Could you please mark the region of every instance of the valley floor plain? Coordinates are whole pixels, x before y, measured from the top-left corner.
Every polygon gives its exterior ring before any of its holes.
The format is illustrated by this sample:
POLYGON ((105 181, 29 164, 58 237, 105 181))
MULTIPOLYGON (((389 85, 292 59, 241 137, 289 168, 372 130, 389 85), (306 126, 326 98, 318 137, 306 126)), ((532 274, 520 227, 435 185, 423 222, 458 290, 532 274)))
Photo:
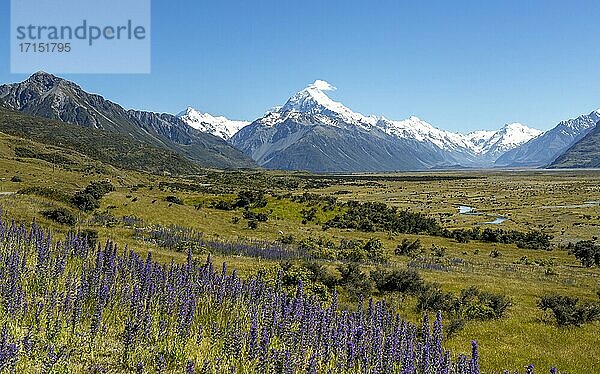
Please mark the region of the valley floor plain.
MULTIPOLYGON (((547 372, 554 364, 562 371, 573 373, 600 373, 600 322, 593 322, 578 326, 558 327, 551 313, 540 310, 537 305, 541 297, 551 293, 578 297, 583 301, 598 301, 600 286, 600 270, 596 267, 586 268, 564 248, 571 241, 596 240, 600 233, 600 170, 578 170, 462 171, 352 175, 318 175, 296 172, 254 171, 207 171, 203 174, 184 177, 159 176, 113 168, 74 153, 65 155, 58 165, 48 160, 15 156, 15 147, 27 147, 39 151, 37 155, 58 151, 2 134, 0 138, 0 203, 3 219, 51 227, 56 238, 61 238, 73 229, 97 232, 99 241, 113 240, 120 248, 129 247, 144 256, 149 251, 157 261, 185 263, 188 253, 146 238, 151 227, 176 227, 189 233, 201 233, 204 239, 231 243, 259 241, 286 244, 291 248, 306 242, 334 243, 333 247, 344 240, 368 241, 376 238, 382 245, 386 260, 382 262, 361 261, 358 265, 366 275, 380 268, 403 269, 408 265, 417 270, 425 281, 439 284, 442 290, 456 294, 469 286, 510 297, 511 305, 500 319, 469 320, 445 344, 454 353, 470 353, 470 339, 478 340, 483 372, 500 372, 505 369, 524 371, 527 364, 534 364, 537 372, 547 372), (350 201, 377 202, 433 217, 444 229, 489 228, 522 231, 539 230, 552 236, 552 251, 521 248, 514 244, 489 243, 473 240, 462 242, 441 236, 380 231, 368 231, 322 226, 344 210, 343 202, 350 201), (71 197, 93 181, 109 181, 116 188, 99 199, 100 206, 87 212, 74 208, 71 197), (261 191, 265 203, 246 209, 233 206, 241 191, 261 191), (417 239, 428 252, 416 257, 396 254, 395 249, 406 239, 411 242, 417 239), (73 227, 49 219, 41 213, 60 208, 73 213, 77 220, 73 227), (458 214, 460 205, 472 207, 478 214, 458 214), (508 219, 497 225, 484 224, 500 216, 508 219)), ((215 264, 225 262, 243 278, 262 272, 267 274, 281 268, 283 261, 256 256, 227 255, 213 251, 211 255, 215 264)), ((373 298, 386 300, 403 316, 417 324, 422 318, 414 297, 392 293, 374 293, 373 298)), ((314 258, 333 278, 340 277, 337 267, 344 262, 337 259, 314 258)), ((340 287, 340 306, 353 309, 358 302, 340 287)), ((204 262, 210 251, 195 247, 193 256, 204 262)), ((322 295, 325 299, 332 295, 326 290, 322 295)))

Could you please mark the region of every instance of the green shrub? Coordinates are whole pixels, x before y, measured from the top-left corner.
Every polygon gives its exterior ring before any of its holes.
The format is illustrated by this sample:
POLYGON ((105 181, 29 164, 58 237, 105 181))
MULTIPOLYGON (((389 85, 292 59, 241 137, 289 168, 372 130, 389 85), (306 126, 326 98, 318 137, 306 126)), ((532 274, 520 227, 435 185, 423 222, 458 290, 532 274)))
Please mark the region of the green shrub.
POLYGON ((28 148, 22 147, 16 147, 14 150, 15 156, 21 158, 35 158, 36 156, 36 152, 28 148))
POLYGON ((243 218, 247 219, 248 220, 255 220, 259 222, 267 222, 268 220, 268 214, 261 212, 257 213, 250 210, 246 208, 243 213, 243 218))
POLYGON ((301 210, 301 214, 303 218, 303 223, 306 224, 307 222, 311 222, 315 220, 316 218, 317 211, 318 211, 316 207, 309 207, 311 208, 306 208, 301 210))
POLYGON ((321 238, 317 239, 311 238, 302 238, 298 243, 298 247, 312 257, 315 258, 331 260, 335 260, 339 257, 342 257, 341 254, 332 241, 325 240, 321 238))
POLYGON ((419 312, 428 311, 434 312, 439 310, 445 312, 453 313, 458 311, 460 305, 458 300, 452 293, 441 290, 438 285, 431 284, 422 288, 421 291, 417 297, 417 309, 419 312))
POLYGON ((261 208, 267 206, 267 201, 264 196, 264 191, 243 190, 238 193, 238 197, 235 206, 238 207, 248 207, 261 208))
POLYGON ((173 195, 168 195, 170 196, 165 197, 165 201, 170 203, 180 205, 184 205, 183 200, 178 197, 173 195))
POLYGON ((428 311, 441 311, 449 313, 457 313, 460 307, 459 301, 452 293, 441 290, 438 285, 430 284, 422 288, 417 298, 417 309, 419 312, 428 311))
POLYGON ((431 250, 433 255, 436 257, 440 257, 440 258, 445 256, 447 252, 447 248, 446 247, 438 246, 434 245, 436 244, 432 244, 431 250))
POLYGON ((340 273, 341 278, 339 282, 343 287, 347 289, 350 296, 356 300, 361 297, 365 297, 371 295, 373 285, 369 276, 364 273, 357 264, 353 263, 339 265, 337 268, 340 273))
POLYGON ((460 308, 464 317, 468 320, 482 320, 497 319, 503 317, 506 311, 512 304, 510 298, 500 294, 496 294, 479 290, 476 286, 471 286, 461 291, 460 302, 460 308))
POLYGON ((295 240, 293 235, 291 234, 287 234, 289 235, 280 235, 280 237, 278 239, 279 242, 283 244, 293 244, 295 240))
POLYGON ((324 266, 316 262, 308 261, 296 264, 289 262, 284 262, 280 264, 281 270, 281 284, 289 293, 296 291, 299 282, 302 282, 304 291, 311 295, 317 296, 320 300, 327 300, 329 297, 329 290, 333 289, 336 284, 336 280, 327 270, 324 266))
POLYGON ((17 175, 16 175, 11 178, 11 182, 19 183, 23 181, 21 177, 17 175))
POLYGON ((83 190, 77 192, 71 199, 71 203, 79 209, 85 212, 89 212, 94 210, 100 207, 100 199, 106 194, 115 190, 114 186, 106 181, 102 181, 98 182, 92 182, 83 190))
POLYGON ((228 201, 224 200, 219 200, 212 202, 211 207, 215 209, 229 211, 234 210, 235 208, 234 204, 228 201))
POLYGON ((465 320, 482 320, 497 319, 503 317, 508 309, 512 304, 510 298, 504 295, 481 291, 477 287, 473 286, 462 290, 459 297, 454 296, 452 293, 441 290, 437 285, 430 284, 422 288, 417 299, 417 309, 420 311, 435 311, 440 310, 451 314, 453 318, 457 318, 465 320))
POLYGON ((398 292, 404 294, 416 295, 421 291, 424 286, 424 282, 419 273, 412 269, 401 269, 393 270, 379 269, 371 273, 371 277, 374 282, 376 287, 379 292, 398 292))
POLYGON ((92 195, 95 199, 99 200, 107 194, 111 192, 115 191, 115 187, 109 182, 105 181, 100 181, 98 182, 91 182, 84 190, 85 193, 92 195))
POLYGON ((394 252, 397 255, 401 255, 413 257, 421 253, 421 243, 419 239, 417 239, 411 242, 407 239, 403 239, 402 243, 398 245, 394 252))
POLYGON ((375 238, 371 238, 366 242, 351 240, 342 240, 339 249, 339 255, 340 259, 345 259, 351 261, 358 262, 373 261, 371 262, 383 263, 387 261, 388 257, 380 240, 375 238))
POLYGON ((96 246, 98 242, 98 232, 97 230, 89 229, 83 229, 78 232, 79 237, 86 238, 88 244, 90 248, 92 248, 96 246))
POLYGON ((84 191, 80 191, 75 194, 71 200, 71 203, 79 209, 85 212, 89 212, 99 208, 100 207, 100 203, 97 198, 96 198, 91 194, 84 191))
POLYGON ((344 212, 328 221, 323 225, 325 229, 330 227, 356 229, 360 231, 369 232, 377 231, 413 234, 425 233, 434 235, 440 232, 441 228, 439 224, 435 219, 417 212, 412 212, 408 210, 400 210, 396 207, 386 205, 386 203, 349 201, 343 205, 344 212))
POLYGON ((567 246, 567 250, 579 260, 584 267, 600 266, 600 245, 595 243, 594 241, 589 240, 587 241, 579 241, 575 243, 571 243, 567 246))
POLYGON ((68 210, 64 208, 58 208, 54 209, 41 212, 42 215, 47 218, 60 224, 71 226, 75 226, 77 219, 75 215, 68 210))
POLYGON ((466 243, 472 240, 494 243, 515 244, 520 248, 552 250, 550 241, 552 236, 538 230, 532 230, 526 233, 512 230, 485 228, 483 231, 477 228, 471 229, 442 230, 442 236, 454 239, 461 243, 466 243))
POLYGON ((463 318, 459 317, 455 317, 450 319, 449 323, 448 323, 444 326, 447 338, 448 337, 449 338, 454 336, 463 329, 466 324, 466 322, 463 318))
POLYGON ((386 253, 385 254, 385 249, 382 243, 379 239, 375 238, 371 238, 363 245, 363 249, 367 256, 368 260, 381 263, 385 262, 389 259, 386 253))
POLYGON ((66 165, 73 164, 73 162, 62 154, 57 152, 51 153, 47 153, 41 152, 27 148, 23 147, 16 147, 15 150, 15 156, 22 158, 32 158, 41 160, 55 164, 62 164, 66 165))
POLYGON ((538 303, 538 307, 544 311, 551 310, 559 326, 564 326, 571 325, 580 326, 588 322, 596 321, 600 320, 600 303, 596 302, 580 303, 579 298, 576 297, 551 294, 542 297, 538 303))

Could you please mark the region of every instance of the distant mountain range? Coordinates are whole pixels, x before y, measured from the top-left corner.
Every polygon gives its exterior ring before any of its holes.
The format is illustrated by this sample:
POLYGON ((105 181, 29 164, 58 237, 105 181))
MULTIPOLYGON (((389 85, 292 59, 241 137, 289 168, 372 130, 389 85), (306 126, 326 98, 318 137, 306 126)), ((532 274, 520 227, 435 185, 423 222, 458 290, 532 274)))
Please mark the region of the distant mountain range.
POLYGON ((206 113, 202 113, 194 108, 188 107, 187 109, 179 113, 177 116, 187 124, 192 127, 200 131, 214 135, 226 140, 229 139, 242 128, 251 123, 247 121, 242 121, 230 120, 222 116, 216 116, 206 113))
POLYGON ((518 123, 508 124, 496 131, 485 130, 464 134, 442 130, 414 116, 403 120, 391 120, 381 116, 364 116, 329 98, 326 93, 335 89, 330 83, 318 80, 290 97, 283 105, 270 110, 262 117, 252 122, 231 120, 199 111, 190 107, 176 115, 134 110, 128 110, 98 95, 87 93, 74 83, 40 71, 23 82, 0 86, 0 105, 36 117, 41 117, 73 124, 99 132, 109 132, 130 139, 155 150, 160 149, 191 162, 197 167, 230 168, 250 168, 260 166, 267 168, 327 172, 393 171, 462 168, 529 167, 595 167, 599 145, 596 124, 600 119, 600 110, 571 120, 564 121, 545 133, 518 123))
POLYGON ((584 137, 595 127, 597 122, 600 121, 600 110, 598 110, 586 115, 560 122, 557 126, 541 135, 520 146, 508 151, 499 157, 495 162, 496 166, 533 167, 541 167, 549 165, 558 157, 584 137))
POLYGON ((585 135, 582 139, 578 141, 565 152, 561 155, 551 164, 550 168, 600 168, 600 124, 597 124, 594 128, 585 135))
POLYGON ((476 167, 491 167, 498 156, 504 152, 520 145, 539 135, 541 131, 529 128, 520 124, 510 124, 497 131, 482 131, 465 135, 439 129, 416 117, 398 121, 374 116, 364 116, 330 99, 325 92, 335 89, 328 83, 318 80, 293 96, 283 105, 243 128, 230 139, 232 144, 249 155, 261 166, 279 169, 304 169, 323 172, 344 171, 374 171, 419 170, 437 168, 476 167))

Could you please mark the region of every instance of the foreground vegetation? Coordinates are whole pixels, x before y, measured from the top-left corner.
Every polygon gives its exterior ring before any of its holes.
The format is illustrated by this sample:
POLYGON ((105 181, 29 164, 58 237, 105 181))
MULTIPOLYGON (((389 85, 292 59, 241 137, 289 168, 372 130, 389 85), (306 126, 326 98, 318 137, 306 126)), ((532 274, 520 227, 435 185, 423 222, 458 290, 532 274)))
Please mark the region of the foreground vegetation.
POLYGON ((202 265, 192 259, 191 251, 185 264, 159 264, 149 255, 145 260, 131 250, 120 254, 110 241, 103 247, 90 247, 84 237, 70 235, 62 243, 53 243, 49 232, 35 225, 29 231, 23 226, 7 226, 0 221, 0 269, 5 280, 1 291, 4 326, 2 333, 0 368, 15 371, 127 371, 163 373, 175 369, 189 372, 239 373, 300 372, 316 373, 332 370, 341 373, 368 372, 374 373, 413 372, 479 373, 479 358, 477 344, 473 342, 471 357, 453 357, 443 347, 442 316, 438 314, 432 329, 426 315, 421 328, 403 320, 381 301, 361 305, 356 312, 338 311, 336 293, 326 308, 314 298, 304 294, 301 280, 292 296, 283 291, 281 272, 271 287, 258 276, 242 281, 235 271, 228 275, 225 263, 221 271, 215 270, 210 258, 202 265))
MULTIPOLYGON (((399 315, 421 332, 424 314, 433 322, 439 310, 443 321, 443 348, 455 364, 463 352, 471 359, 471 340, 477 340, 482 372, 524 371, 533 363, 537 372, 548 372, 553 365, 569 373, 600 372, 598 305, 600 284, 597 262, 600 209, 594 202, 600 194, 600 174, 593 172, 464 173, 322 176, 297 173, 204 171, 199 175, 177 178, 124 171, 79 155, 0 134, 0 203, 4 219, 51 229, 55 244, 47 254, 56 259, 47 263, 54 270, 65 259, 63 272, 44 270, 57 286, 54 295, 51 283, 39 283, 37 247, 31 242, 4 246, 5 269, 16 257, 14 250, 28 258, 20 278, 24 294, 44 304, 39 307, 29 303, 25 314, 3 312, 8 344, 19 345, 19 365, 34 365, 41 372, 52 347, 61 359, 52 367, 58 372, 68 365, 74 372, 134 371, 141 360, 145 371, 185 369, 190 359, 199 373, 205 363, 240 370, 254 370, 239 364, 258 365, 259 350, 254 361, 232 359, 224 340, 228 332, 238 331, 239 357, 247 357, 252 322, 246 298, 235 299, 235 309, 213 307, 223 278, 230 284, 263 284, 272 296, 279 292, 291 303, 302 283, 302 299, 313 311, 334 309, 354 321, 369 312, 369 299, 387 315, 399 315), (149 338, 138 327, 125 355, 125 325, 131 312, 115 305, 128 305, 135 284, 144 284, 130 266, 142 271, 148 251, 152 253, 152 267, 179 286, 188 263, 200 273, 211 267, 205 267, 209 254, 216 265, 226 261, 230 270, 213 272, 210 290, 196 295, 194 320, 188 341, 178 336, 178 313, 170 313, 167 332, 172 347, 159 339, 162 290, 156 290, 148 313, 153 316, 149 338), (70 286, 72 303, 84 271, 91 277, 99 254, 105 259, 114 256, 116 273, 129 274, 116 278, 109 288, 120 292, 102 307, 98 332, 92 334, 92 321, 99 312, 93 287, 74 331, 68 329, 68 318, 59 310, 70 286), (23 355, 23 339, 35 322, 35 310, 40 310, 39 331, 31 331, 36 342, 33 356, 23 355), (78 231, 94 244, 83 254, 71 249, 78 231), (457 214, 457 205, 474 206, 479 214, 457 214), (483 225, 496 215, 509 218, 500 225, 483 225), (107 239, 119 244, 119 251, 104 252, 107 239), (204 333, 201 342, 192 340, 201 326, 204 333), (216 356, 204 356, 214 347, 216 356), (212 320, 219 326, 213 336, 212 320), (60 333, 51 335, 55 323, 60 333), (55 302, 54 313, 47 308, 55 302)), ((278 353, 270 364, 287 349, 301 373, 315 361, 319 372, 357 369, 341 369, 333 355, 325 365, 322 350, 314 361, 309 349, 302 359, 289 343, 274 330, 269 332, 269 343, 278 353)), ((185 297, 177 292, 172 310, 179 311, 185 297)), ((259 348, 264 331, 260 321, 257 342, 259 348)), ((374 327, 363 323, 365 333, 374 327)), ((417 345, 422 334, 415 335, 417 345)))

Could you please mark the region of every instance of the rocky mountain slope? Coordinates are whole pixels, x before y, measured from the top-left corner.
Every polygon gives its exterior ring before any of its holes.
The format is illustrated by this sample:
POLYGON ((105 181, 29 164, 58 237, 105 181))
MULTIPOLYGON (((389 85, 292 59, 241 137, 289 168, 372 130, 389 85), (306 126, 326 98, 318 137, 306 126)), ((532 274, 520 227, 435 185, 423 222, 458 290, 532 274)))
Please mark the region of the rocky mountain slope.
POLYGON ((560 122, 556 127, 514 149, 507 151, 495 161, 496 166, 529 167, 542 167, 550 164, 561 155, 576 143, 587 135, 595 126, 600 119, 600 110, 598 110, 586 115, 560 122))
POLYGON ((44 72, 38 72, 21 83, 9 84, 0 86, 0 101, 8 108, 35 116, 53 119, 90 128, 100 129, 126 135, 150 145, 168 150, 183 155, 201 166, 223 168, 254 167, 253 161, 220 138, 192 128, 177 116, 132 110, 127 110, 99 95, 87 93, 74 83, 44 72))
POLYGON ((553 168, 600 168, 600 120, 593 130, 587 133, 587 135, 580 140, 554 161, 551 166, 553 168))
POLYGON ((416 117, 398 121, 374 116, 367 116, 357 113, 328 97, 326 92, 336 89, 325 81, 318 80, 291 97, 283 106, 276 108, 236 133, 230 140, 232 144, 250 156, 261 166, 278 169, 304 169, 314 171, 374 171, 421 170, 434 168, 477 167, 489 166, 502 151, 521 144, 538 135, 539 131, 516 124, 508 125, 499 131, 465 135, 439 129, 416 117))
POLYGON ((181 120, 190 126, 200 131, 214 135, 226 140, 230 138, 242 128, 251 123, 247 121, 241 121, 231 120, 223 116, 214 116, 208 113, 203 113, 193 108, 189 107, 177 115, 181 120))

